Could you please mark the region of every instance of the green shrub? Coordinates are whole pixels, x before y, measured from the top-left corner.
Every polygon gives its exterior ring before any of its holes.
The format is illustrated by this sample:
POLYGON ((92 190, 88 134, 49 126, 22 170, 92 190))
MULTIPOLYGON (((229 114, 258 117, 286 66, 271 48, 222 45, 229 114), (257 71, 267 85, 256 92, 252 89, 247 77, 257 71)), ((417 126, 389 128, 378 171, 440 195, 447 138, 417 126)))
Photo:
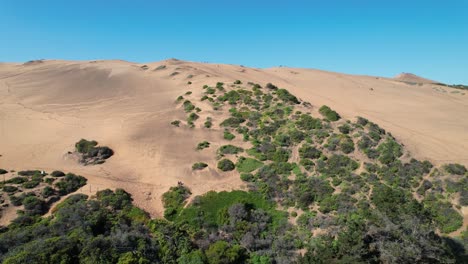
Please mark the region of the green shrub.
POLYGON ((192 166, 192 170, 201 170, 207 167, 208 165, 208 164, 201 162, 196 162, 198 163, 194 163, 192 166))
POLYGON ((55 170, 57 171, 53 171, 51 174, 51 176, 56 177, 61 177, 65 176, 65 173, 61 171, 55 170))
POLYGON ((345 134, 349 134, 351 130, 351 128, 348 124, 344 124, 344 125, 338 127, 338 129, 341 133, 345 134))
POLYGON ((3 186, 3 191, 7 192, 8 193, 13 193, 17 191, 18 189, 17 187, 8 185, 4 185, 6 186, 3 186))
POLYGON ((242 180, 248 182, 252 182, 254 179, 254 175, 250 173, 241 173, 240 177, 241 179, 242 180))
POLYGON ((309 115, 305 114, 301 114, 297 122, 296 123, 298 127, 299 128, 303 130, 321 129, 322 127, 322 122, 318 119, 314 118, 309 115))
POLYGON ((301 159, 315 159, 319 158, 322 154, 322 152, 315 147, 312 146, 308 144, 304 144, 300 149, 299 147, 299 155, 301 159))
POLYGON ((400 146, 395 140, 388 138, 386 141, 378 146, 377 149, 380 152, 379 161, 384 164, 389 164, 393 162, 403 155, 401 144, 400 146))
POLYGON ((164 193, 162 197, 162 201, 165 209, 164 217, 169 220, 174 220, 177 215, 182 209, 186 201, 191 194, 191 190, 186 187, 183 184, 179 183, 178 186, 171 187, 168 192, 164 193))
POLYGON ((340 119, 341 118, 339 114, 327 106, 325 105, 323 105, 319 110, 320 114, 322 114, 327 120, 332 121, 336 121, 340 119))
MULTIPOLYGON (((265 87, 266 88, 270 90, 278 90, 278 87, 274 85, 271 83, 267 83, 265 87)), ((259 88, 261 88, 260 86, 259 88)))
POLYGON ((0 175, 8 173, 8 171, 4 169, 0 169, 0 175))
POLYGON ((230 117, 223 121, 220 125, 224 127, 234 127, 232 128, 238 127, 241 123, 245 122, 245 119, 240 117, 230 117))
POLYGON ((224 131, 224 133, 223 138, 227 140, 233 140, 235 137, 236 136, 228 131, 224 131))
POLYGON ((171 125, 178 127, 180 126, 180 120, 175 120, 171 122, 171 125))
POLYGON ((237 80, 233 82, 235 83, 233 84, 239 85, 237 84, 241 84, 243 83, 239 80, 237 80))
POLYGON ((464 165, 458 164, 447 164, 443 166, 443 167, 445 171, 451 174, 460 175, 464 175, 467 171, 467 170, 464 165))
POLYGON ((187 101, 184 101, 183 105, 184 109, 185 112, 189 112, 195 109, 195 107, 189 100, 185 100, 187 101))
POLYGON ((47 198, 55 194, 55 189, 51 188, 53 187, 47 186, 42 190, 42 192, 41 193, 43 197, 47 198))
POLYGON ((74 192, 83 186, 86 185, 87 179, 81 176, 77 176, 77 175, 71 173, 67 173, 66 176, 59 181, 55 183, 55 187, 57 188, 60 195, 65 195, 74 192))
POLYGON ((207 117, 206 122, 205 120, 204 126, 207 128, 211 128, 213 124, 212 123, 212 119, 211 117, 207 117))
POLYGON ((199 117, 196 113, 192 113, 188 116, 187 120, 188 122, 192 122, 198 120, 199 118, 199 117))
POLYGON ((198 144, 196 149, 198 150, 202 150, 206 148, 210 147, 210 143, 208 141, 205 141, 201 142, 198 144))
POLYGON ((27 182, 26 182, 22 184, 22 188, 23 187, 27 189, 31 189, 37 187, 40 183, 42 181, 36 180, 32 180, 27 182))
POLYGON ((234 170, 235 166, 233 162, 231 160, 227 159, 223 159, 219 161, 217 165, 217 168, 223 171, 230 171, 234 170))
POLYGON ((19 171, 18 174, 18 175, 23 176, 27 176, 40 175, 41 173, 41 171, 37 170, 27 170, 23 171, 19 171))
POLYGON ((82 153, 88 153, 91 151, 97 146, 98 142, 97 142, 93 140, 89 141, 85 139, 82 139, 76 143, 75 146, 77 152, 82 153))
POLYGON ((232 145, 228 144, 230 145, 224 145, 219 148, 217 152, 217 153, 221 155, 232 154, 237 154, 244 151, 243 148, 232 145))
POLYGON ((14 177, 10 179, 5 182, 5 183, 12 184, 21 184, 28 181, 28 178, 24 177, 14 177))
POLYGON ((191 95, 192 93, 192 91, 188 91, 184 94, 187 95, 191 95))
POLYGON ((300 104, 299 100, 295 96, 291 94, 285 89, 278 89, 276 93, 279 99, 280 99, 285 102, 296 104, 300 104))
POLYGON ((242 173, 249 173, 263 166, 263 163, 255 159, 250 158, 240 157, 236 165, 237 170, 242 173))

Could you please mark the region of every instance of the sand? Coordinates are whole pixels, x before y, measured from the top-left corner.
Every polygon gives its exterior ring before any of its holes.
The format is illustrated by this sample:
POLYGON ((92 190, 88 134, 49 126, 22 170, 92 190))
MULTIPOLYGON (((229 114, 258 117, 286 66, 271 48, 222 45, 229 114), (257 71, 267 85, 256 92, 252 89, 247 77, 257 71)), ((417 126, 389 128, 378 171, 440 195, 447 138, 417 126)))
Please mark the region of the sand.
POLYGON ((49 171, 57 169, 84 175, 90 183, 79 191, 89 195, 106 188, 123 188, 133 195, 136 205, 142 207, 155 217, 162 215, 161 195, 180 180, 189 186, 194 194, 202 194, 210 190, 230 190, 244 187, 236 172, 226 173, 216 169, 214 157, 217 147, 228 143, 222 137, 222 130, 216 125, 226 117, 212 110, 207 104, 199 102, 204 84, 215 85, 217 81, 232 83, 236 78, 245 83, 251 81, 265 85, 268 81, 289 90, 303 100, 309 101, 316 107, 327 104, 346 118, 352 119, 359 115, 369 119, 393 134, 416 158, 427 159, 436 164, 455 162, 468 165, 468 96, 462 91, 454 94, 452 89, 431 84, 413 85, 394 79, 366 76, 356 76, 316 70, 284 68, 256 69, 233 65, 207 64, 172 60, 143 64, 115 60, 111 61, 43 61, 26 65, 6 63, 0 64, 0 156, 0 168, 11 170, 38 169, 49 171), (82 138, 97 140, 102 145, 111 147, 116 154, 104 164, 97 166, 81 166, 68 158, 67 152, 74 150, 74 143, 82 138), (187 91, 194 91, 188 98, 203 109, 196 129, 171 126, 170 122, 176 119, 185 120, 186 115, 175 102, 176 97, 187 91), (190 165, 200 161, 208 163, 210 168, 193 172, 190 165), (210 148, 202 151, 195 151, 196 145, 205 139, 213 144, 210 148), (206 116, 212 116, 215 126, 211 129, 201 128, 206 116))

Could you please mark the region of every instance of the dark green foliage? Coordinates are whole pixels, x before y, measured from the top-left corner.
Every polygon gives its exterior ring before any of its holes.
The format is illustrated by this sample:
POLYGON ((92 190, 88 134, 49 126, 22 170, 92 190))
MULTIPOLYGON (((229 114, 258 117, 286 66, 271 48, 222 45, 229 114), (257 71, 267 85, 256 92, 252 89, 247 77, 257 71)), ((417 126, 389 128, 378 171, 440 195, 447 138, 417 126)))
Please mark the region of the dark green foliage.
POLYGON ((28 170, 24 171, 20 171, 19 170, 18 175, 23 176, 27 176, 40 175, 41 173, 41 171, 37 170, 28 170))
POLYGON ((212 122, 212 118, 211 117, 207 117, 206 122, 205 120, 204 126, 207 128, 211 128, 213 124, 212 122))
POLYGON ((51 174, 51 176, 56 177, 61 177, 65 176, 65 173, 61 171, 53 171, 51 174))
POLYGON ((208 165, 208 164, 201 162, 196 162, 198 163, 194 163, 192 166, 192 170, 201 170, 207 167, 208 165))
POLYGON ((237 84, 241 84, 243 83, 239 80, 237 80, 233 82, 235 83, 233 84, 239 85, 237 84))
POLYGON ((205 141, 201 142, 198 144, 196 149, 198 150, 202 150, 206 148, 210 147, 210 143, 208 141, 205 141))
POLYGON ((97 147, 98 142, 94 141, 89 141, 85 139, 82 139, 74 145, 77 152, 81 154, 80 163, 85 165, 96 164, 100 164, 104 163, 106 159, 110 158, 114 154, 113 150, 105 146, 97 147))
POLYGON ((240 153, 244 151, 243 148, 238 147, 228 144, 230 145, 224 145, 219 148, 217 152, 220 155, 232 154, 236 154, 240 153))
POLYGON ((95 140, 89 141, 85 139, 82 139, 76 143, 75 146, 77 152, 84 154, 84 153, 88 153, 94 149, 97 145, 98 144, 95 140))
POLYGON ((464 175, 467 171, 467 170, 464 165, 458 164, 446 164, 448 165, 444 165, 443 167, 448 173, 458 175, 464 175))
POLYGON ((192 113, 188 116, 187 120, 188 122, 192 122, 198 120, 199 118, 199 117, 196 113, 192 113))
POLYGON ((234 170, 235 166, 235 165, 231 160, 227 159, 223 159, 219 161, 217 165, 217 168, 223 171, 230 171, 234 170))
POLYGON ((230 246, 228 242, 222 241, 218 241, 210 245, 211 246, 206 250, 206 254, 208 261, 208 263, 212 264, 225 263, 243 263, 245 258, 246 258, 244 249, 238 245, 230 246))
MULTIPOLYGON (((155 250, 164 240, 164 235, 154 237, 145 225, 138 221, 149 217, 141 213, 129 203, 108 203, 100 200, 121 201, 128 198, 110 191, 103 195, 98 195, 98 200, 88 200, 86 195, 74 195, 68 198, 58 206, 53 218, 45 219, 33 225, 29 224, 36 222, 35 217, 30 215, 43 211, 45 205, 39 198, 31 196, 26 198, 24 202, 26 210, 24 215, 17 218, 0 236, 0 260, 4 263, 140 263, 161 262, 162 257, 161 250, 155 250), (118 204, 126 204, 122 209, 114 206, 118 204)), ((170 263, 175 263, 177 256, 170 263)))
POLYGON ((299 128, 303 130, 321 129, 322 128, 322 124, 320 120, 312 117, 310 115, 302 114, 296 123, 298 127, 299 128))
POLYGON ((220 125, 224 127, 231 127, 235 128, 239 126, 241 123, 245 122, 245 119, 241 117, 230 117, 223 121, 220 125))
POLYGON ((227 140, 233 140, 235 137, 236 136, 228 131, 224 131, 224 133, 223 138, 227 140))
POLYGON ((368 120, 362 117, 357 117, 357 124, 361 125, 362 126, 366 126, 368 122, 368 120))
POLYGON ((55 189, 51 188, 53 187, 47 186, 42 190, 42 192, 41 193, 43 197, 47 198, 53 195, 55 195, 55 189))
POLYGON ((28 181, 28 178, 24 177, 14 177, 10 179, 5 182, 5 183, 10 184, 21 184, 28 181))
POLYGON ((430 194, 423 202, 425 206, 429 211, 432 215, 437 226, 441 232, 445 233, 449 233, 458 230, 463 224, 463 217, 454 209, 450 203, 439 200, 434 196, 430 194))
POLYGON ((184 101, 183 105, 185 112, 189 112, 195 109, 195 107, 189 100, 185 100, 187 101, 184 101))
POLYGON ((13 193, 17 191, 18 189, 17 187, 9 185, 4 185, 3 187, 3 191, 9 193, 13 193))
POLYGON ((304 144, 300 149, 299 147, 299 155, 301 159, 315 159, 319 158, 322 154, 322 152, 315 147, 312 146, 308 144, 304 144))
POLYGON ((323 105, 319 110, 320 114, 322 114, 327 120, 332 121, 336 121, 340 119, 341 118, 339 114, 325 105, 323 105))
POLYGON ((8 171, 4 169, 0 169, 0 175, 8 173, 8 171))
POLYGON ((348 124, 344 124, 344 125, 338 127, 338 129, 341 133, 345 134, 349 134, 350 130, 351 132, 351 128, 348 124))
POLYGON ((266 88, 270 90, 278 90, 278 87, 270 83, 268 83, 265 85, 265 89, 266 88))
POLYGON ((83 186, 86 185, 87 180, 84 177, 75 175, 76 174, 68 173, 66 176, 59 181, 55 183, 55 187, 58 189, 58 193, 61 195, 65 195, 74 192, 83 186))
POLYGON ((176 186, 170 188, 168 192, 164 193, 162 197, 163 204, 165 208, 164 217, 169 220, 174 220, 175 218, 180 212, 185 204, 185 202, 191 194, 191 191, 186 187, 180 183, 176 186))
POLYGON ((377 149, 380 152, 379 161, 384 164, 389 164, 393 162, 403 155, 401 145, 398 144, 395 140, 391 139, 387 139, 384 143, 380 144, 377 149))
POLYGON ((290 92, 285 89, 278 89, 276 93, 279 99, 280 99, 285 102, 296 104, 300 104, 299 100, 293 95, 289 93, 290 92))
POLYGON ((178 127, 180 126, 180 120, 175 120, 171 122, 171 125, 178 127))
POLYGON ((22 185, 23 188, 29 189, 37 187, 40 183, 42 181, 38 180, 31 180, 27 182, 24 182, 22 185))

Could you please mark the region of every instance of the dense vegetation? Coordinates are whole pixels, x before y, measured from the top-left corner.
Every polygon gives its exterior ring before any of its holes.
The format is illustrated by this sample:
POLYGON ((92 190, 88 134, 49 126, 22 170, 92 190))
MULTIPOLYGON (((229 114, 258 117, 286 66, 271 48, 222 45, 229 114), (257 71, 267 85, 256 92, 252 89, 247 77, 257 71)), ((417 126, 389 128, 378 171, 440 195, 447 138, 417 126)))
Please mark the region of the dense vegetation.
MULTIPOLYGON (((122 190, 105 190, 90 199, 83 195, 73 195, 58 206, 52 217, 16 222, 0 231, 0 259, 6 263, 40 262, 113 263, 383 263, 462 263, 466 258, 468 231, 464 229, 461 208, 468 205, 468 172, 463 165, 451 163, 437 168, 429 162, 413 159, 396 138, 373 122, 361 117, 353 121, 342 119, 339 114, 327 106, 321 106, 318 117, 311 114, 312 105, 300 100, 289 92, 270 83, 263 88, 260 84, 248 83, 244 88, 239 80, 230 86, 218 81, 214 87, 204 85, 202 98, 195 98, 191 92, 176 100, 188 116, 186 126, 195 129, 197 112, 210 111, 210 116, 217 117, 216 112, 230 113, 226 120, 210 119, 210 125, 199 125, 199 129, 209 128, 219 132, 225 143, 221 144, 213 158, 217 160, 216 167, 209 169, 224 176, 236 170, 247 186, 247 191, 213 192, 193 197, 189 187, 181 183, 171 188, 163 195, 164 219, 152 220, 142 211, 132 205, 130 195, 122 190), (232 145, 241 140, 245 141, 242 147, 232 145), (459 236, 453 239, 455 230, 459 236)), ((27 212, 44 212, 41 202, 24 194, 21 200, 27 212)), ((2 186, 5 192, 15 192, 27 182, 21 178, 15 178, 2 186)), ((53 190, 43 188, 44 197, 56 192, 69 190, 55 183, 53 190)), ((192 169, 203 175, 207 163, 197 162, 192 169)), ((201 141, 193 151, 203 151, 210 146, 209 141, 201 141)), ((78 178, 68 179, 67 187, 82 184, 78 178)), ((66 180, 68 176, 58 172, 51 179, 66 180)), ((27 170, 23 175, 38 174, 27 170)))
MULTIPOLYGON (((237 85, 224 90, 210 89, 207 85, 203 101, 208 101, 215 111, 228 111, 231 115, 219 124, 227 141, 239 137, 253 146, 244 150, 233 145, 223 145, 217 152, 218 168, 221 172, 236 169, 249 187, 249 193, 259 195, 266 201, 273 202, 292 211, 291 216, 296 224, 290 233, 299 240, 292 239, 293 248, 307 251, 302 257, 296 256, 296 261, 308 263, 354 262, 450 262, 462 257, 464 250, 461 243, 443 236, 435 235, 434 230, 446 235, 462 228, 463 218, 460 210, 468 201, 466 168, 459 164, 450 164, 435 169, 430 162, 411 159, 400 143, 382 128, 367 119, 359 117, 354 122, 343 120, 339 114, 326 105, 319 108, 320 117, 310 115, 310 104, 299 100, 287 91, 269 83, 263 89, 259 84, 249 83, 250 89, 237 85), (222 156, 241 154, 243 156, 230 156, 228 160, 222 156)), ((246 248, 240 240, 217 245, 225 251, 234 247, 236 252, 249 252, 242 261, 255 261, 264 256, 268 258, 268 262, 282 262, 274 257, 246 248)), ((203 221, 219 228, 219 223, 213 223, 225 209, 218 209, 203 221)), ((198 200, 194 200, 191 205, 196 207, 198 200)), ((179 217, 184 216, 184 208, 179 217)), ((207 226, 197 226, 203 230, 207 226)))

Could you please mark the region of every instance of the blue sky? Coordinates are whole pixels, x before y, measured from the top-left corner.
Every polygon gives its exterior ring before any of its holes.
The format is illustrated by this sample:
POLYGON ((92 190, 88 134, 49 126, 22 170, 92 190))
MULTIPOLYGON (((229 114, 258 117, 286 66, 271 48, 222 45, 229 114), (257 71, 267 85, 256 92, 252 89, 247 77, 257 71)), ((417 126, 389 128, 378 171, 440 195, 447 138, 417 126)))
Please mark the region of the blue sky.
POLYGON ((173 57, 184 60, 238 64, 255 67, 269 67, 281 65, 295 67, 314 68, 356 74, 392 76, 402 72, 410 72, 447 83, 468 83, 468 0, 450 1, 390 0, 266 1, 220 1, 204 0, 196 1, 86 0, 76 1, 40 0, 0 0, 0 62, 18 62, 41 58, 50 59, 90 60, 97 59, 121 59, 138 62, 156 61, 173 57))

